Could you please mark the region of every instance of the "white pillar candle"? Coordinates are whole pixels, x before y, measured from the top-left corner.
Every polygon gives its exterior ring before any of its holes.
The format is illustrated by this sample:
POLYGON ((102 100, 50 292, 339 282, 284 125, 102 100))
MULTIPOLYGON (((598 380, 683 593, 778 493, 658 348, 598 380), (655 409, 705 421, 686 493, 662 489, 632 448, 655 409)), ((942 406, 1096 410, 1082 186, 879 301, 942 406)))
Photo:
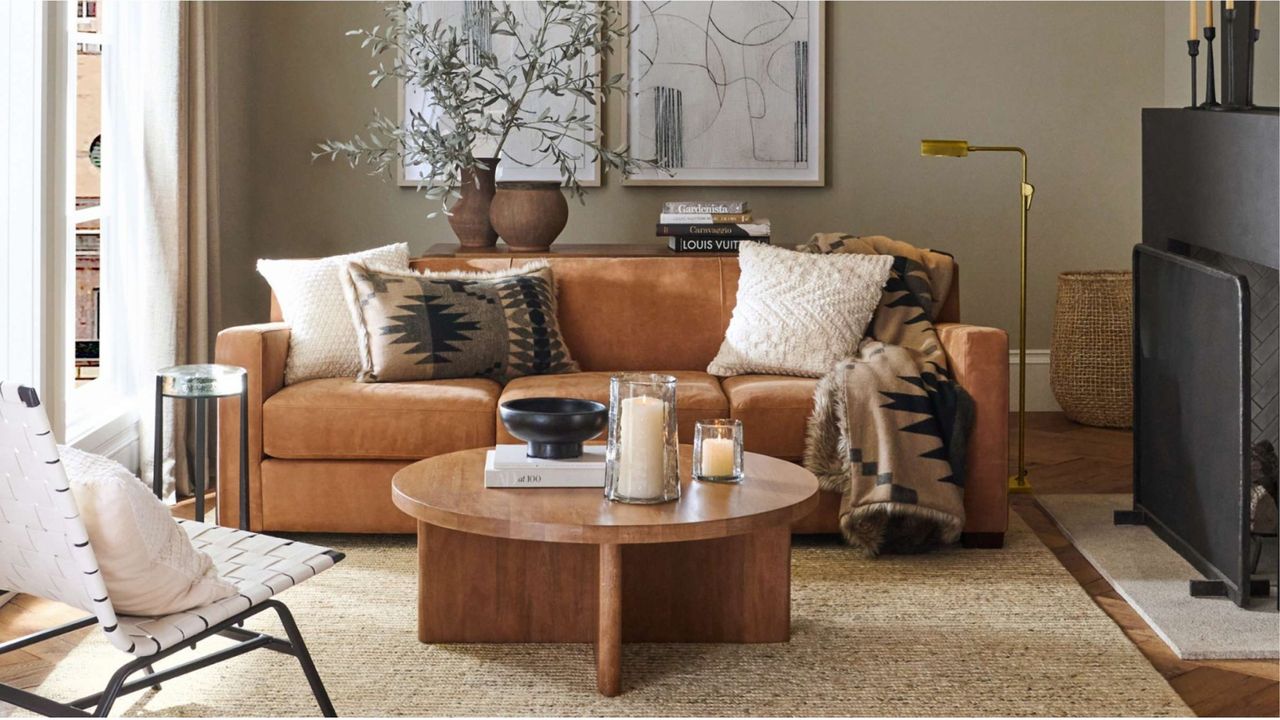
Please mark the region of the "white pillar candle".
POLYGON ((734 457, 735 441, 731 438, 704 438, 701 443, 701 475, 708 477, 729 477, 734 475, 734 457))
POLYGON ((618 492, 623 496, 636 499, 650 499, 660 497, 663 493, 665 474, 664 451, 664 404, 661 399, 648 396, 638 396, 622 400, 619 431, 621 447, 618 468, 618 492))

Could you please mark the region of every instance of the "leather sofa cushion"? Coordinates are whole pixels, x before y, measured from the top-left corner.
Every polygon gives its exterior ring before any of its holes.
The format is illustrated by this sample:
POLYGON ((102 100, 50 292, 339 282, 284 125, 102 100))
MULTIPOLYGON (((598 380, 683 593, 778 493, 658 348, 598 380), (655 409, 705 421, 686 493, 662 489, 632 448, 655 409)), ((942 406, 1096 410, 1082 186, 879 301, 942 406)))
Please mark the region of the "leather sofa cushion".
POLYGON ((767 375, 742 375, 723 379, 723 389, 730 403, 730 416, 743 422, 744 450, 794 461, 803 457, 807 422, 812 410, 813 397, 818 379, 767 375))
POLYGON ((655 369, 704 371, 719 347, 729 315, 721 294, 721 258, 567 258, 555 258, 551 264, 559 296, 559 326, 570 352, 584 371, 651 371, 655 369))
MULTIPOLYGON (((728 418, 728 402, 716 378, 704 372, 690 371, 662 371, 677 378, 676 402, 679 438, 682 443, 692 443, 695 421, 702 419, 728 418)), ((597 401, 607 405, 609 401, 609 381, 614 372, 584 372, 556 375, 528 376, 513 380, 504 388, 499 402, 534 397, 570 397, 597 401)), ((492 421, 496 426, 497 443, 505 444, 522 442, 509 434, 496 414, 492 421)), ((604 441, 603 435, 596 441, 604 441)))
POLYGON ((284 387, 263 404, 264 452, 269 457, 297 459, 359 459, 416 460, 449 452, 492 444, 499 385, 489 379, 462 379, 388 383, 360 383, 349 377, 311 380, 284 387))

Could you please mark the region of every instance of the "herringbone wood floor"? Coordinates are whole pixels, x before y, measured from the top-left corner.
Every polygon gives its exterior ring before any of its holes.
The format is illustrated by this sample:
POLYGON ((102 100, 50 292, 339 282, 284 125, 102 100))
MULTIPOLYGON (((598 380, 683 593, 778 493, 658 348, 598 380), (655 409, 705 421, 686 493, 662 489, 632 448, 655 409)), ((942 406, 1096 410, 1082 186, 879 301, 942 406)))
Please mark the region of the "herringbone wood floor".
MULTIPOLYGON (((1198 716, 1280 717, 1280 661, 1180 661, 1059 531, 1031 495, 1013 497, 1012 507, 1033 529, 1097 603, 1114 620, 1198 716)), ((1033 489, 1038 493, 1091 492, 1126 492, 1130 489, 1131 433, 1080 426, 1055 413, 1031 414, 1028 425, 1027 454, 1033 489)), ((78 634, 0 656, 0 682, 32 690, 78 641, 78 634)), ((53 603, 22 595, 0 609, 0 642, 80 617, 81 612, 53 603)), ((94 627, 80 632, 97 632, 94 627)))

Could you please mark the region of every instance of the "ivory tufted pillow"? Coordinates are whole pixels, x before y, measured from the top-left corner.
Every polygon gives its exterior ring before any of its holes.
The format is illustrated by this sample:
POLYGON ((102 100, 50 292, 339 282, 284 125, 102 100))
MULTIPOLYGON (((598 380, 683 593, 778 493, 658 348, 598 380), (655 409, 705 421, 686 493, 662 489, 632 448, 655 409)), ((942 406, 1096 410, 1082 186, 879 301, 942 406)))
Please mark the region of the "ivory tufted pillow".
POLYGON ((219 577, 209 555, 196 549, 185 532, 173 519, 169 510, 146 485, 119 463, 67 446, 59 446, 59 455, 114 608, 120 614, 150 616, 168 615, 206 605, 237 594, 235 586, 219 577))
POLYGON ((888 255, 808 254, 757 243, 743 243, 740 247, 740 274, 736 304, 724 341, 706 371, 719 377, 755 373, 815 377, 824 376, 837 361, 854 355, 879 301, 894 258, 888 255))
POLYGON ((346 304, 341 277, 350 261, 359 261, 374 267, 408 271, 408 247, 404 242, 356 253, 319 259, 258 260, 257 270, 269 283, 281 308, 284 319, 290 326, 290 342, 285 371, 285 383, 290 384, 314 378, 355 377, 360 370, 356 331, 346 304))

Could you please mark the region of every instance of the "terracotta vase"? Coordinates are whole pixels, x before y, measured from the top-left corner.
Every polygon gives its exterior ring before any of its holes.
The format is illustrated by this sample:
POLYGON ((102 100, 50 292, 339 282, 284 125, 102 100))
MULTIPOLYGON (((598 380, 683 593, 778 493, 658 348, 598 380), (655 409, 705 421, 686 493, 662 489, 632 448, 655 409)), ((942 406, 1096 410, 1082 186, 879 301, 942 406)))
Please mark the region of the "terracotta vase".
POLYGON ((565 226, 568 216, 568 205, 559 182, 499 182, 490 210, 490 220, 493 227, 512 250, 529 252, 546 251, 565 226))
POLYGON ((461 172, 459 192, 462 197, 452 206, 448 221, 463 248, 490 248, 496 245, 498 235, 490 221, 490 209, 495 193, 495 176, 498 158, 476 158, 488 166, 487 170, 464 168, 461 172))

